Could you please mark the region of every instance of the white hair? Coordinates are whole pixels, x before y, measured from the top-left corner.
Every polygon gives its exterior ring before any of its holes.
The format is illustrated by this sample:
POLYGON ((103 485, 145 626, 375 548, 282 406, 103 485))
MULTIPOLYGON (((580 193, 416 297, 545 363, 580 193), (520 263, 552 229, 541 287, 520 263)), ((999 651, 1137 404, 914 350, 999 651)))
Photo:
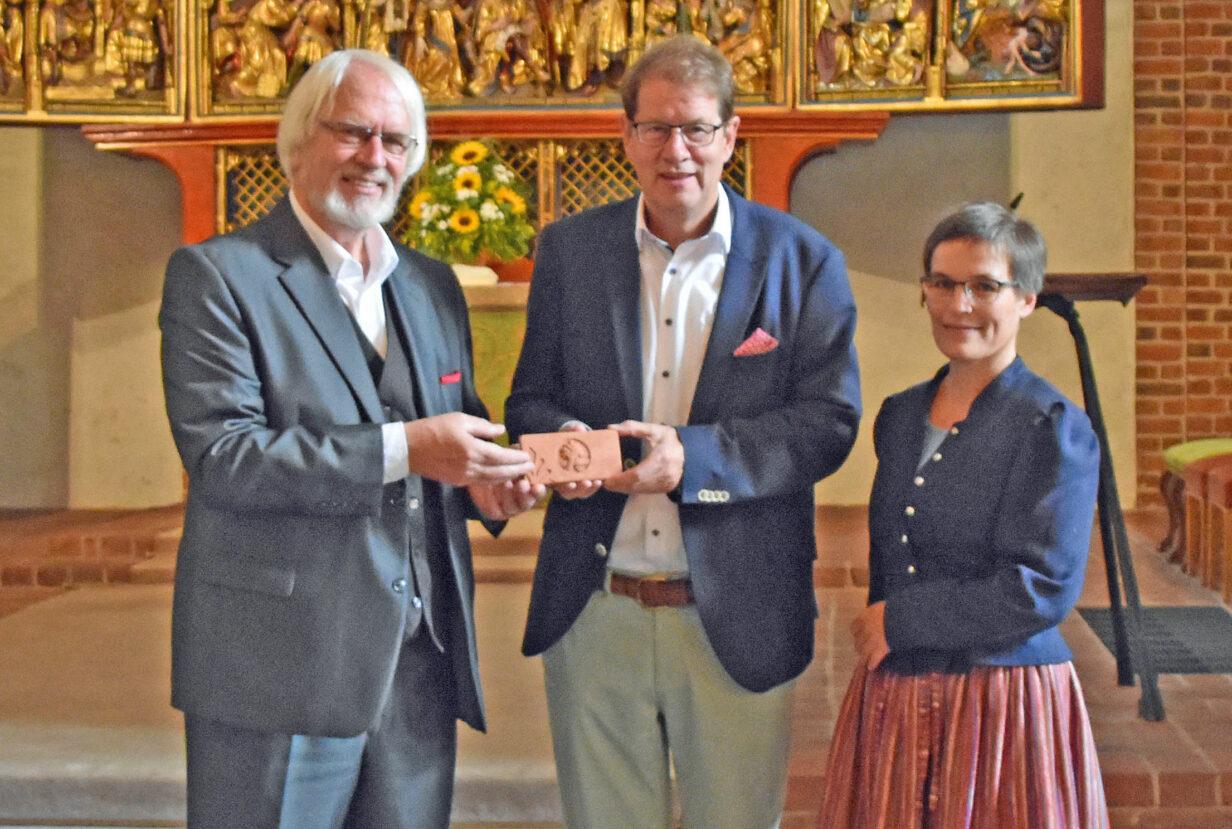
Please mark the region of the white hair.
POLYGON ((285 173, 290 177, 294 156, 316 128, 321 111, 329 106, 353 62, 361 62, 376 69, 386 76, 401 96, 410 122, 410 134, 414 141, 407 154, 404 176, 408 178, 419 170, 425 159, 428 141, 425 107, 420 87, 406 68, 385 56, 369 50, 350 49, 333 52, 309 68, 291 91, 287 99, 277 133, 277 149, 279 161, 285 173))

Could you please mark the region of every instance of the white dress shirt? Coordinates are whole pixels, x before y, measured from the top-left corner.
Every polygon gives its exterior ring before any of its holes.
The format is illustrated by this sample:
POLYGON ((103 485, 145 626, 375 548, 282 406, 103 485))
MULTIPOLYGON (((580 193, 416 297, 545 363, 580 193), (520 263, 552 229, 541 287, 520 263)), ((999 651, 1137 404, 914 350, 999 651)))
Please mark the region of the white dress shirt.
MULTIPOLYGON (((731 239, 731 208, 725 191, 721 187, 712 227, 700 237, 686 241, 674 250, 647 229, 643 201, 639 201, 635 231, 641 272, 640 312, 643 378, 643 421, 674 426, 686 425, 711 332, 731 239)), ((682 575, 688 572, 677 505, 664 494, 636 494, 629 497, 622 514, 609 557, 609 567, 621 573, 682 575)))
MULTIPOLYGON (((398 256, 391 240, 379 225, 365 231, 363 242, 369 265, 366 274, 362 264, 326 232, 305 212, 292 190, 290 197, 292 210, 320 255, 340 297, 373 347, 383 359, 387 353, 388 343, 387 322, 381 287, 398 265, 398 256)), ((405 430, 401 422, 382 424, 384 464, 383 481, 388 483, 405 478, 409 472, 408 449, 405 430)))

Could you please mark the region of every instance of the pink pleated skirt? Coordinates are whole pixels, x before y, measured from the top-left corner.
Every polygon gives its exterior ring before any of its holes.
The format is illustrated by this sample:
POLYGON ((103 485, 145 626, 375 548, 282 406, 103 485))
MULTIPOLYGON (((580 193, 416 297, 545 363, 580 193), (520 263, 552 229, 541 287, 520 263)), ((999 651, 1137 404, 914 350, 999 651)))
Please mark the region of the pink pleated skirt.
POLYGON ((840 710, 826 770, 819 829, 910 829, 917 826, 932 829, 1102 829, 1109 825, 1105 797, 1087 712, 1073 665, 1067 664, 1013 667, 978 667, 967 673, 906 676, 857 668, 840 710))

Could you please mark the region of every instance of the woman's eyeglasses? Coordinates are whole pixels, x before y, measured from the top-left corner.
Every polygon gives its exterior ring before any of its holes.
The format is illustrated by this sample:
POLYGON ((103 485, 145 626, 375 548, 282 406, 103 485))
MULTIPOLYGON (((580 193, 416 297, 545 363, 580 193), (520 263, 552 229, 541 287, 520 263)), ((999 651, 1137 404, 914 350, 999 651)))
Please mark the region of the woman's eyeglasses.
POLYGON ((979 279, 968 281, 957 281, 944 276, 930 274, 921 277, 920 282, 926 297, 933 300, 948 298, 957 287, 975 304, 985 305, 994 302, 1002 290, 1008 287, 1013 287, 1015 283, 989 279, 979 279))

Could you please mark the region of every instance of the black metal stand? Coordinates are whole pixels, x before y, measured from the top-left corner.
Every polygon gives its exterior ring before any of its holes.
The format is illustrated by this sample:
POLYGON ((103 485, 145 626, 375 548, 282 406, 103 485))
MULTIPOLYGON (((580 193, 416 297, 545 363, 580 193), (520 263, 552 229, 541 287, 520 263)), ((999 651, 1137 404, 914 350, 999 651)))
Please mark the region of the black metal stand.
POLYGON ((1140 597, 1114 474, 1110 450, 1087 340, 1072 299, 1062 293, 1050 291, 1048 284, 1037 301, 1066 321, 1076 346, 1085 407, 1099 441, 1101 455, 1098 500, 1099 525, 1106 568, 1119 684, 1132 686, 1135 669, 1140 681, 1139 714, 1143 719, 1157 721, 1165 718, 1163 702, 1158 687, 1156 673, 1143 639, 1140 597), (1121 583, 1124 587, 1126 617, 1122 606, 1121 583))

